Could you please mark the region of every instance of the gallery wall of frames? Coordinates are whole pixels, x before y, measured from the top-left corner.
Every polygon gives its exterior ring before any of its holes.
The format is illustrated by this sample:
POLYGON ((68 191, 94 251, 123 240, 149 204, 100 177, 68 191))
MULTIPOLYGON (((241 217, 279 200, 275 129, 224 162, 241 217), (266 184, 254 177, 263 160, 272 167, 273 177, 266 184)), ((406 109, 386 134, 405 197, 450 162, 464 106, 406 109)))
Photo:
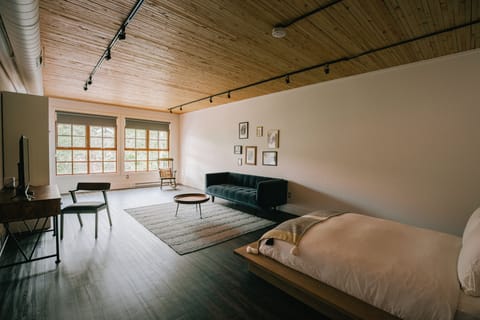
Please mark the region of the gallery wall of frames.
POLYGON ((259 142, 258 138, 265 139, 265 142, 266 148, 260 148, 252 143, 248 143, 248 141, 251 136, 250 132, 254 128, 250 129, 249 122, 240 122, 238 126, 238 137, 239 141, 243 140, 246 142, 234 145, 233 153, 238 156, 236 159, 238 166, 247 165, 254 165, 260 164, 264 166, 278 166, 279 130, 277 129, 268 129, 264 131, 264 126, 257 126, 255 129, 255 141, 259 142), (259 161, 256 160, 260 157, 259 161))

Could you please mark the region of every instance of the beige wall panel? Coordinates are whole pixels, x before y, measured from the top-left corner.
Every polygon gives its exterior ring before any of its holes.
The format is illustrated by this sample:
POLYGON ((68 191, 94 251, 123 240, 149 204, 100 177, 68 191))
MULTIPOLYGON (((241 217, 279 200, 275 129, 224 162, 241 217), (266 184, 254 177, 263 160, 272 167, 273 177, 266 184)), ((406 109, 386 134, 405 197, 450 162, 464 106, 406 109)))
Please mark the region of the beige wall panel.
POLYGON ((4 92, 2 96, 3 128, 3 134, 4 152, 3 156, 5 177, 10 177, 14 176, 18 179, 18 173, 19 139, 22 134, 29 138, 30 174, 30 183, 33 185, 45 185, 50 183, 49 170, 49 139, 48 98, 41 96, 4 92))
POLYGON ((283 210, 298 214, 321 208, 346 209, 460 235, 469 216, 480 203, 480 115, 478 82, 480 84, 480 49, 469 52, 309 86, 181 115, 181 136, 182 182, 203 189, 205 172, 231 171, 289 179, 289 190, 293 196, 283 210), (280 129, 280 145, 278 149, 278 167, 261 166, 261 151, 268 150, 265 136, 256 138, 255 131, 256 126, 263 126, 264 132, 273 129, 280 129), (257 166, 237 166, 238 155, 233 154, 233 146, 238 144, 258 146, 257 166), (238 139, 238 122, 248 121, 250 125, 249 139, 238 139))

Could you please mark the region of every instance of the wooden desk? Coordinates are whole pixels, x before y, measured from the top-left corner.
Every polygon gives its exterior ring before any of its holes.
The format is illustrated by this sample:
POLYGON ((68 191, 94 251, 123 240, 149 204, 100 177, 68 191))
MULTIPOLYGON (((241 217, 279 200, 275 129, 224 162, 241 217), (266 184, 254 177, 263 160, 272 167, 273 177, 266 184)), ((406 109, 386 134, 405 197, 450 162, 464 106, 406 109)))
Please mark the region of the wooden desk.
POLYGON ((47 258, 56 257, 56 263, 60 263, 58 232, 58 216, 61 211, 61 197, 58 189, 56 185, 32 187, 29 189, 33 192, 33 200, 29 200, 18 198, 13 198, 14 194, 10 191, 0 191, 0 221, 5 227, 7 234, 7 238, 0 252, 0 257, 8 240, 12 239, 23 256, 24 260, 4 265, 0 265, 0 268, 4 268, 19 264, 25 263, 47 258), (43 218, 43 225, 38 230, 35 228, 30 232, 33 234, 38 234, 35 244, 29 256, 22 250, 16 237, 10 232, 9 223, 12 222, 30 220, 37 219, 36 227, 43 218), (52 231, 56 241, 56 253, 36 258, 32 258, 39 241, 42 233, 52 231), (49 217, 53 217, 53 229, 44 230, 49 217))

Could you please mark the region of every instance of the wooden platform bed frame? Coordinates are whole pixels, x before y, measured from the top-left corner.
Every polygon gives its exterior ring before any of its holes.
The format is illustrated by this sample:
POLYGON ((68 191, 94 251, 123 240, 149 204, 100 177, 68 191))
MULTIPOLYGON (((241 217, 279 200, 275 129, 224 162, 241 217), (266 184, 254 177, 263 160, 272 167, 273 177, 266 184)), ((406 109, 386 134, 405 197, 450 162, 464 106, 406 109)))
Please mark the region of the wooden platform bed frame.
POLYGON ((235 254, 240 256, 247 260, 249 271, 262 278, 268 282, 323 314, 332 319, 392 319, 400 319, 388 313, 334 288, 304 274, 287 267, 276 261, 266 256, 247 253, 246 249, 247 245, 234 250, 235 254))

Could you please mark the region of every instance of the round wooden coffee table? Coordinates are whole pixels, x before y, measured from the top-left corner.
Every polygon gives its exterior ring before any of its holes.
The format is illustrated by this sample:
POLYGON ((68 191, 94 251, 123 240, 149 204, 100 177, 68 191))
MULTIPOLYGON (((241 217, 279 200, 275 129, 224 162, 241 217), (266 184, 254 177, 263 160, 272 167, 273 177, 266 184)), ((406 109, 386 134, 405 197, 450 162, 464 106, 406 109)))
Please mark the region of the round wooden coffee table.
POLYGON ((178 212, 179 205, 182 204, 195 204, 196 208, 198 207, 200 213, 200 217, 202 220, 201 203, 207 202, 210 198, 208 195, 201 193, 187 193, 185 194, 179 194, 175 196, 174 195, 174 200, 177 204, 176 212, 175 216, 177 216, 178 212))

